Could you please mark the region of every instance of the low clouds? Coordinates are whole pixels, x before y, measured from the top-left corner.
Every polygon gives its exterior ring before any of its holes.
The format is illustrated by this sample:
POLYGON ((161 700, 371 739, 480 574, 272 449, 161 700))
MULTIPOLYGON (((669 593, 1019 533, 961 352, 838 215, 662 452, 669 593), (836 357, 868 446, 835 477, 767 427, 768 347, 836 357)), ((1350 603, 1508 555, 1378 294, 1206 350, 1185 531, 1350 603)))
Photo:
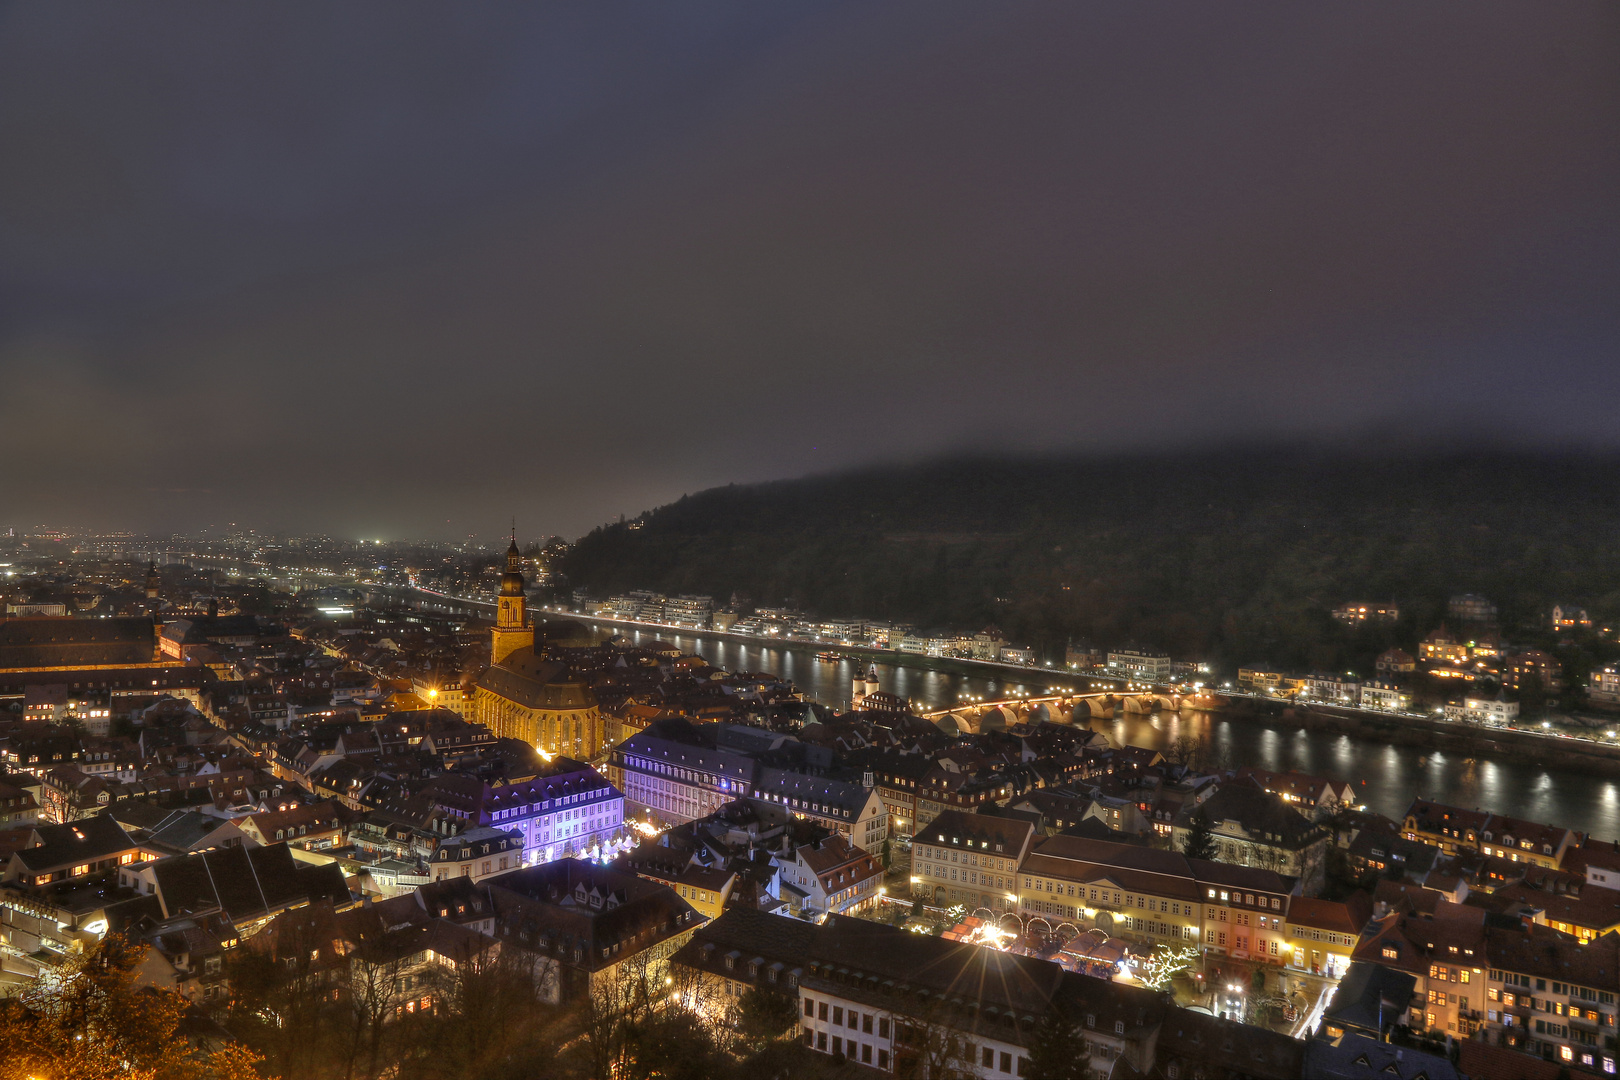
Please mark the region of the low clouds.
POLYGON ((492 532, 510 514, 565 534, 704 486, 966 449, 1078 449, 1277 435, 1470 430, 1613 444, 1620 246, 1620 18, 1610 6, 1314 8, 913 6, 447 9, 288 7, 88 18, 50 8, 8 8, 0 48, 0 138, 23 151, 0 162, 0 384, 7 387, 0 500, 17 519, 163 528, 245 519, 267 527, 415 536, 492 532), (72 447, 45 436, 72 414, 72 447))

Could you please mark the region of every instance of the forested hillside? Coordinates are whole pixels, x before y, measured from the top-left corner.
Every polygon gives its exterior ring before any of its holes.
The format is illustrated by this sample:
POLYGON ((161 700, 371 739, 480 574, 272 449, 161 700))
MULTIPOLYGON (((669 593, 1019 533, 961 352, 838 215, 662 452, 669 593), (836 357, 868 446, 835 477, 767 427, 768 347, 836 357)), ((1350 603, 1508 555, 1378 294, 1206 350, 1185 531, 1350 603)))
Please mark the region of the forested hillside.
POLYGON ((1412 641, 1440 621, 1450 594, 1473 590, 1496 600, 1507 628, 1538 626, 1556 601, 1584 603, 1600 620, 1620 615, 1620 458, 1509 452, 1383 456, 1261 448, 1210 453, 1033 460, 956 460, 705 491, 582 538, 561 564, 568 582, 602 595, 633 588, 713 594, 722 604, 735 593, 756 605, 792 601, 815 613, 908 621, 925 628, 997 625, 1057 657, 1069 636, 1105 645, 1133 640, 1227 663, 1263 660, 1296 668, 1367 667, 1385 643, 1412 641), (1399 600, 1404 613, 1400 626, 1351 633, 1331 621, 1330 608, 1348 600, 1399 600))

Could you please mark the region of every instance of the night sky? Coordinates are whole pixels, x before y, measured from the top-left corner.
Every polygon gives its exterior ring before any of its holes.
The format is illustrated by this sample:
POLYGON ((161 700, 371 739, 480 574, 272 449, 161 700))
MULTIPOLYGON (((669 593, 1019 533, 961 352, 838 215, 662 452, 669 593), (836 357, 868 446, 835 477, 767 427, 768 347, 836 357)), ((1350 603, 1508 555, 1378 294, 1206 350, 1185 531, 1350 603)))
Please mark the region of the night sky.
POLYGON ((0 525, 164 529, 243 524, 364 536, 493 536, 514 513, 524 534, 570 534, 704 487, 954 452, 1157 448, 1261 436, 1358 441, 1491 439, 1620 446, 1620 4, 742 4, 3 5, 0 23, 0 525))

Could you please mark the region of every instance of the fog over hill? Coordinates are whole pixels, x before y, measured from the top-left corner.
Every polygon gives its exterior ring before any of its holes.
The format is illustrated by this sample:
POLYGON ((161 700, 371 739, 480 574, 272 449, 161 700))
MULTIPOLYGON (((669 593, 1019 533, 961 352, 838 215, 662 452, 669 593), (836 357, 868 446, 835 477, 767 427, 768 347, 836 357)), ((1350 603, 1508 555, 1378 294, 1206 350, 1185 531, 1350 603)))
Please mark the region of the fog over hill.
POLYGON ((1600 622, 1620 615, 1620 455, 1526 451, 1365 453, 1264 445, 1230 450, 1035 459, 959 459, 704 491, 582 537, 562 565, 569 584, 602 595, 634 588, 740 597, 757 604, 794 602, 811 612, 965 629, 996 622, 1012 637, 1059 655, 1065 638, 1082 637, 1104 646, 1129 640, 1234 664, 1258 659, 1303 668, 1370 667, 1371 657, 1388 643, 1414 640, 1443 619, 1447 597, 1465 591, 1484 593, 1499 605, 1506 629, 1538 627, 1554 602, 1582 602, 1600 622), (1329 609, 1351 599, 1400 601, 1401 625, 1353 632, 1333 622, 1329 609))

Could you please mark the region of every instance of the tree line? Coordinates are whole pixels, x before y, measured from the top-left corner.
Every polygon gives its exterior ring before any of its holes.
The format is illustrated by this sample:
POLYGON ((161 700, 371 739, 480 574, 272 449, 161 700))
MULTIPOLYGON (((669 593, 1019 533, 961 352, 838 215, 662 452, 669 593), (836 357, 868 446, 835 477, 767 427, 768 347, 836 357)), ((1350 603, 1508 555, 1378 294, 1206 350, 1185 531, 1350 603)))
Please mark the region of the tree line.
POLYGON ((1612 456, 1507 452, 1373 456, 1260 448, 1213 453, 1030 461, 961 460, 705 491, 586 535, 556 562, 562 591, 582 587, 600 596, 640 587, 762 604, 796 603, 812 613, 908 622, 923 628, 975 629, 991 622, 1055 660, 1071 638, 1105 645, 1135 641, 1229 666, 1259 661, 1297 670, 1370 670, 1373 656, 1393 644, 1410 645, 1444 619, 1450 595, 1478 591, 1497 602, 1506 628, 1541 626, 1556 602, 1580 602, 1601 619, 1620 618, 1620 474, 1612 456), (1399 625, 1347 627, 1330 617, 1332 608, 1348 600, 1393 600, 1403 607, 1399 625))

